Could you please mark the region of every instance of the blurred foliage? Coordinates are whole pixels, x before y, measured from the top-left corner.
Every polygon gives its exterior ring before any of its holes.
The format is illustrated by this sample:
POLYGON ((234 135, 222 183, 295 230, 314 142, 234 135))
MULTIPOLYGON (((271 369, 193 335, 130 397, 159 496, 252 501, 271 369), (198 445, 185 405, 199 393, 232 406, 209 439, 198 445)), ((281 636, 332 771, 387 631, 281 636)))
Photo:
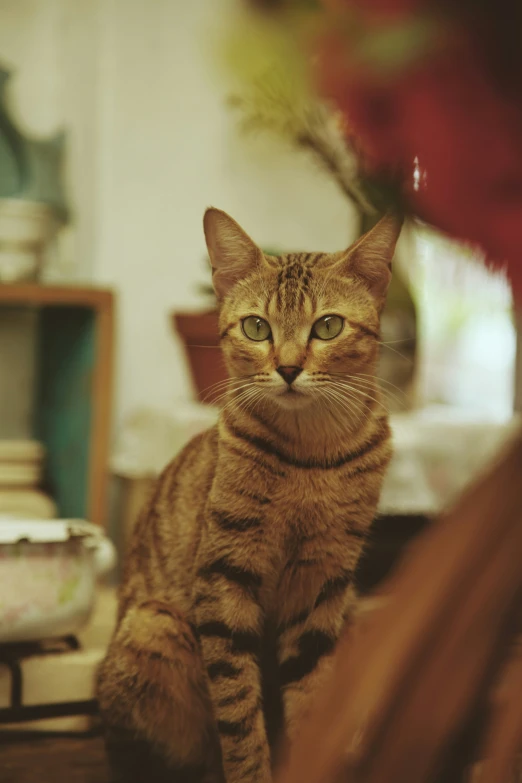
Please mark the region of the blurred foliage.
POLYGON ((310 153, 317 163, 326 169, 359 210, 361 216, 372 217, 374 222, 390 205, 394 190, 387 191, 381 184, 361 176, 354 141, 341 114, 319 96, 314 87, 314 78, 309 63, 304 56, 300 33, 307 35, 308 19, 306 15, 283 17, 278 21, 259 17, 241 16, 236 25, 229 33, 224 50, 224 59, 234 86, 228 103, 238 114, 240 128, 247 133, 268 131, 294 146, 310 153))

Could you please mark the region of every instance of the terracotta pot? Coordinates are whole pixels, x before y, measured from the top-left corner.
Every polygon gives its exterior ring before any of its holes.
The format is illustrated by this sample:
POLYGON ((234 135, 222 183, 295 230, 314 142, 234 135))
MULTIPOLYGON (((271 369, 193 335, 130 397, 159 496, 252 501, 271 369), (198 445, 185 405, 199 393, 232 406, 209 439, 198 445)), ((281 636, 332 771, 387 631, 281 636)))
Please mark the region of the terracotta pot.
POLYGON ((215 384, 228 378, 219 344, 218 321, 218 314, 216 310, 200 313, 188 313, 184 314, 176 313, 172 316, 174 328, 184 343, 186 353, 199 401, 209 404, 215 401, 223 391, 222 387, 214 388, 215 384))

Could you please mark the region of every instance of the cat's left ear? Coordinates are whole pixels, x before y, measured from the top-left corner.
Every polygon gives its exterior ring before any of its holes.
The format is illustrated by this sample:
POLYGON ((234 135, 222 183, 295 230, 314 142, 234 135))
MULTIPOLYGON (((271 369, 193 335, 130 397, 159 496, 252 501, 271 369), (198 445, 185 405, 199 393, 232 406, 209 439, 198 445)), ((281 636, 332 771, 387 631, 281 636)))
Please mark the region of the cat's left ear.
POLYGON ((211 262, 213 273, 213 284, 217 297, 221 300, 237 282, 252 272, 264 262, 263 253, 238 224, 226 213, 215 208, 208 208, 205 213, 203 223, 207 247, 211 262))
POLYGON ((362 280, 376 300, 380 309, 383 305, 391 278, 391 267, 396 245, 400 234, 403 222, 402 218, 395 214, 388 213, 369 231, 347 250, 342 259, 338 263, 340 273, 345 275, 354 276, 362 280))

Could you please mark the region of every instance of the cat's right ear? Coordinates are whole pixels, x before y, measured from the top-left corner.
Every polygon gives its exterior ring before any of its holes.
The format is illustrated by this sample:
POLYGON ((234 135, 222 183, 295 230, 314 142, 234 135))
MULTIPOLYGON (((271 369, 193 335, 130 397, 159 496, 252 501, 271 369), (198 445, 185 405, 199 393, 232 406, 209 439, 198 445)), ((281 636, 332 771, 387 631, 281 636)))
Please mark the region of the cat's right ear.
POLYGON ((350 247, 337 265, 340 274, 357 277, 363 282, 375 299, 380 311, 384 305, 387 291, 391 278, 391 267, 396 245, 401 231, 403 220, 401 216, 390 212, 384 215, 375 226, 350 247))
POLYGON ((203 223, 206 242, 213 273, 213 284, 217 297, 221 300, 236 283, 263 263, 263 253, 243 230, 226 212, 213 208, 208 208, 205 213, 203 223))

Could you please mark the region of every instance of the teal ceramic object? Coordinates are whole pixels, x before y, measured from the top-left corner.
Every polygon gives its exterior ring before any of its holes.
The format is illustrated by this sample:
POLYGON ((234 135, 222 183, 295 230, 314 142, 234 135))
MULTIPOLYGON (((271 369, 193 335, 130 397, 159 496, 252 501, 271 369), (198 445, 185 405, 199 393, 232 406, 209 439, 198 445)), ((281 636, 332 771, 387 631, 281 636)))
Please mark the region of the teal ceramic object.
POLYGON ((22 192, 28 179, 27 160, 21 135, 10 120, 5 104, 5 88, 10 73, 0 68, 0 198, 13 198, 22 192))
POLYGON ((0 67, 0 198, 18 199, 45 204, 53 209, 62 220, 66 220, 68 215, 63 178, 63 168, 66 149, 66 135, 62 132, 49 139, 36 140, 25 137, 17 128, 11 119, 6 104, 6 86, 10 76, 10 72, 0 67))

